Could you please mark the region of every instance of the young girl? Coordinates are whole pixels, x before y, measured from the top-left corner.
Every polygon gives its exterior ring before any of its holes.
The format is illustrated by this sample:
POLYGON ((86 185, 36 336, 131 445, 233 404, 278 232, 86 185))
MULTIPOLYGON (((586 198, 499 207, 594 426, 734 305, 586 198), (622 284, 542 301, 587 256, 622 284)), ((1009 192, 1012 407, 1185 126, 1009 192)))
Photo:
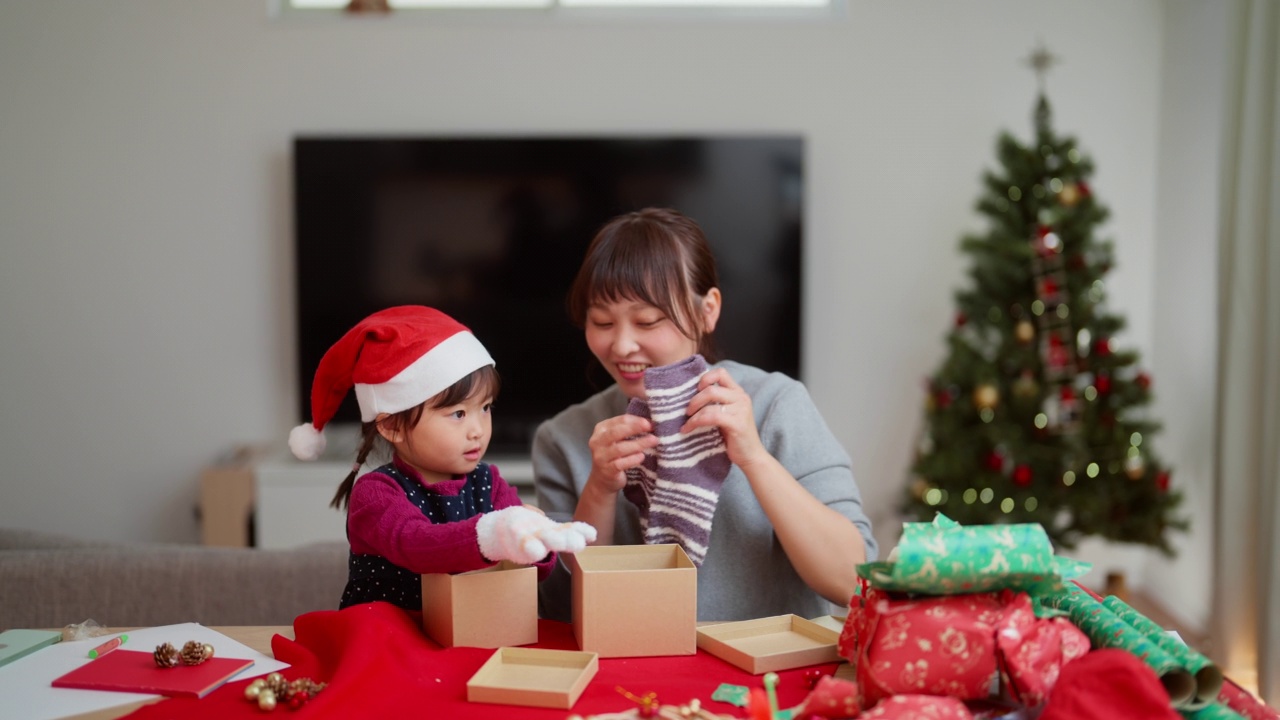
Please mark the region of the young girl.
POLYGON ((499 388, 499 376, 485 347, 463 326, 436 309, 402 305, 372 314, 346 333, 321 359, 312 387, 312 422, 294 428, 288 441, 296 457, 313 460, 324 450, 323 426, 333 417, 347 392, 354 386, 363 422, 363 441, 354 465, 333 499, 333 507, 347 506, 347 534, 350 545, 349 578, 339 607, 385 600, 410 610, 421 610, 421 574, 467 572, 505 560, 537 566, 539 579, 545 579, 555 563, 554 551, 576 551, 595 538, 595 531, 584 523, 558 524, 520 503, 517 492, 499 475, 497 468, 480 462, 491 437, 491 406, 499 388), (392 461, 356 479, 359 469, 379 441, 390 445, 392 461))
MULTIPOLYGON (((803 385, 787 376, 728 361, 688 371, 688 362, 716 358, 712 335, 720 316, 721 298, 714 259, 697 223, 672 210, 648 209, 614 218, 596 234, 567 297, 571 319, 585 331, 586 343, 616 384, 548 420, 536 431, 532 455, 539 506, 553 519, 586 521, 599 531, 599 544, 637 544, 656 537, 675 537, 692 552, 704 553, 698 572, 698 619, 737 620, 792 613, 808 618, 843 611, 855 589, 857 565, 875 557, 876 547, 851 471, 851 461, 826 425, 803 385), (652 456, 695 444, 701 449, 687 461, 669 461, 669 477, 652 478, 652 456), (692 397, 673 421, 663 402, 684 387, 692 397), (720 449, 693 439, 716 430, 724 443, 720 449), (651 385, 673 373, 682 377, 657 394, 651 385), (634 409, 636 400, 648 401, 653 419, 634 409), (673 517, 669 527, 653 528, 663 514, 673 517), (632 501, 648 493, 654 498, 643 508, 632 501), (718 452, 732 463, 716 467, 718 452), (697 476, 688 488, 680 473, 697 476), (689 529, 703 532, 689 543, 689 529)), ((559 568, 539 589, 543 616, 564 619, 570 611, 568 569, 559 568)))

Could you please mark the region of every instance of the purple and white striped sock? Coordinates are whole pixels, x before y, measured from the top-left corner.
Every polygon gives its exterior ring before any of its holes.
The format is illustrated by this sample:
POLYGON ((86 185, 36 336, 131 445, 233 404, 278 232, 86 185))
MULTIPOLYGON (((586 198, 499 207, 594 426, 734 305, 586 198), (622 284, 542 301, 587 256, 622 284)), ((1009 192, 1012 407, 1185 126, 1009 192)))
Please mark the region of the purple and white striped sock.
MULTIPOLYGON (((647 530, 650 501, 657 478, 657 451, 648 451, 641 465, 626 470, 626 483, 623 490, 623 496, 638 508, 642 532, 647 530)), ((650 414, 646 401, 640 398, 631 398, 625 413, 649 419, 650 414)))
POLYGON ((695 355, 679 363, 645 370, 645 383, 648 412, 659 440, 656 456, 656 476, 648 494, 647 522, 643 533, 647 544, 675 543, 681 545, 695 565, 701 565, 709 544, 712 521, 721 488, 731 466, 721 432, 715 427, 701 428, 686 434, 678 431, 687 419, 687 405, 698 390, 698 380, 709 369, 702 355, 695 355))

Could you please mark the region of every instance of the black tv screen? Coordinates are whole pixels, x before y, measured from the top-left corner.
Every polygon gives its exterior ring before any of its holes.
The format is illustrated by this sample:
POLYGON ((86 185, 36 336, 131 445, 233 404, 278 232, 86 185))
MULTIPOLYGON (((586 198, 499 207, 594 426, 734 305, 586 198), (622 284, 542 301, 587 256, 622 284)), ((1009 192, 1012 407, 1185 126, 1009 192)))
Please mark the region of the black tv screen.
MULTIPOLYGON (((694 218, 705 230, 718 261, 725 308, 715 336, 722 356, 799 378, 800 363, 803 142, 798 136, 759 136, 646 138, 297 137, 294 144, 296 326, 299 422, 310 418, 310 384, 321 355, 345 332, 368 313, 399 304, 423 304, 438 308, 470 327, 494 357, 504 385, 494 408, 493 453, 526 453, 537 423, 612 383, 588 352, 582 333, 566 317, 565 296, 587 245, 599 226, 619 213, 650 206, 672 207, 694 218)), ((333 422, 359 423, 359 412, 351 393, 333 422)))

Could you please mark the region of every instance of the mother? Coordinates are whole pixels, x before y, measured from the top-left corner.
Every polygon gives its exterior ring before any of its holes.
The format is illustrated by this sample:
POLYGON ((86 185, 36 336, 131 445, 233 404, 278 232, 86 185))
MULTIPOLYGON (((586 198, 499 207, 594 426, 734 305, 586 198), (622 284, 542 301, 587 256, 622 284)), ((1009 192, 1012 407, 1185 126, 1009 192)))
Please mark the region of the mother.
MULTIPOLYGON (((698 571, 698 620, 736 620, 791 613, 808 618, 843 611, 856 587, 856 565, 876 557, 876 545, 852 474, 850 459, 828 428, 802 383, 785 376, 727 360, 715 363, 699 380, 681 434, 712 427, 720 432, 731 467, 718 492, 705 556, 698 571)), ((645 399, 644 370, 676 363, 697 354, 716 359, 712 337, 722 305, 715 262, 702 230, 692 219, 672 210, 650 208, 619 216, 602 227, 593 239, 568 295, 570 318, 585 331, 586 343, 616 384, 545 421, 535 433, 532 455, 538 503, 551 519, 585 521, 599 530, 597 544, 639 544, 644 542, 638 508, 623 495, 627 470, 637 468, 659 443, 650 419, 626 412, 630 398, 645 399)), ((562 565, 540 587, 541 615, 566 622, 571 616, 569 574, 562 565)))

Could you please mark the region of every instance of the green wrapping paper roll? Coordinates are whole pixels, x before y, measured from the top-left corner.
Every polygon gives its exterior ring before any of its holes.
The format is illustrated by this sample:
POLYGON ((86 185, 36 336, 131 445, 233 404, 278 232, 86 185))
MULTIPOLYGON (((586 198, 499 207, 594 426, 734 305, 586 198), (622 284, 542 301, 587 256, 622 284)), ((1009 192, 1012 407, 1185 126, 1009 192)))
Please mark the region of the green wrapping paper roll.
POLYGON ((1054 557, 1052 545, 1040 524, 1012 524, 961 526, 940 513, 932 523, 906 523, 893 560, 889 562, 866 563, 858 567, 859 574, 877 587, 890 591, 942 595, 988 592, 1007 588, 1037 594, 1062 591, 1062 580, 1077 577, 1088 570, 1089 564, 1054 557))
POLYGON ((1223 676, 1220 670, 1211 660, 1180 642, 1157 624, 1117 597, 1108 595, 1102 603, 1128 624, 1141 632, 1172 657, 1193 676, 1196 686, 1192 701, 1188 704, 1187 709, 1205 708, 1214 703, 1223 686, 1223 676))
POLYGON ((1123 649, 1136 656, 1154 670, 1168 694, 1173 707, 1184 708, 1192 701, 1196 686, 1192 675, 1170 655, 1086 592, 1073 584, 1068 584, 1065 592, 1046 598, 1046 602, 1068 613, 1072 621, 1087 635, 1094 646, 1123 649))
POLYGON ((1219 703, 1213 703, 1201 709, 1197 710, 1185 710, 1181 711, 1182 716, 1190 720, 1244 720, 1243 716, 1237 713, 1226 706, 1219 703))

